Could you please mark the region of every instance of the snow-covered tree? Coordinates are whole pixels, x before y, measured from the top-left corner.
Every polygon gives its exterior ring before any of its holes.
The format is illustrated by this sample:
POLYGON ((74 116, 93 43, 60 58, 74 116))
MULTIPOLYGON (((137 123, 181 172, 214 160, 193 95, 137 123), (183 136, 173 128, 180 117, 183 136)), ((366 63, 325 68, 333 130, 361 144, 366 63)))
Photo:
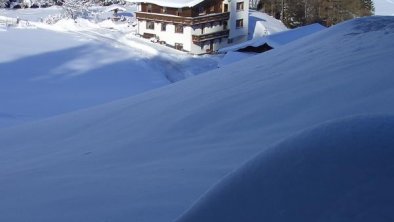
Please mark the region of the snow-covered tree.
POLYGON ((89 8, 93 4, 92 1, 88 0, 64 0, 63 4, 62 6, 64 11, 64 15, 68 18, 77 19, 75 18, 82 17, 88 17, 90 13, 89 8))
POLYGON ((22 2, 21 2, 24 8, 30 8, 32 4, 32 1, 30 0, 22 0, 22 2))
POLYGON ((0 8, 8 8, 10 4, 10 1, 8 0, 0 0, 0 8))

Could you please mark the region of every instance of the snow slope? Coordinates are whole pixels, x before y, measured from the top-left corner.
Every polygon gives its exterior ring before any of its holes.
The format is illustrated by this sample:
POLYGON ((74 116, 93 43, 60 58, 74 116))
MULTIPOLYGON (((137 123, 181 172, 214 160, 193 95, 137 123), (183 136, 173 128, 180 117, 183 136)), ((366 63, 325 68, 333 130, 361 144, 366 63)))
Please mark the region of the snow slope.
POLYGON ((294 221, 315 221, 326 222, 330 221, 365 222, 372 221, 389 222, 394 220, 394 160, 394 116, 372 116, 352 118, 326 123, 290 138, 264 151, 259 155, 234 172, 211 190, 187 213, 177 221, 182 222, 210 222, 269 221, 273 222, 294 221))
POLYGON ((161 69, 149 64, 155 63, 148 57, 144 58, 144 54, 122 48, 116 48, 109 44, 97 41, 93 41, 70 34, 60 33, 37 29, 9 29, 8 31, 0 34, 1 50, 5 53, 0 53, 0 113, 4 113, 0 118, 0 127, 12 125, 27 121, 39 119, 96 105, 137 94, 141 92, 166 85, 170 83, 161 69))
POLYGON ((57 221, 61 222, 80 221, 172 221, 188 208, 210 187, 250 158, 290 135, 328 120, 361 114, 393 113, 394 84, 392 59, 394 54, 394 17, 372 17, 350 21, 288 44, 280 48, 199 76, 139 95, 98 107, 12 128, 0 130, 0 221, 57 221))
MULTIPOLYGON (((207 56, 197 57, 163 46, 146 41, 131 34, 133 28, 126 23, 114 23, 108 19, 99 23, 95 23, 79 18, 76 22, 69 20, 62 20, 55 24, 49 25, 38 22, 30 22, 29 30, 23 27, 10 28, 0 34, 0 128, 22 123, 27 121, 36 120, 109 102, 118 99, 127 97, 181 80, 217 67, 217 62, 211 57, 207 56)), ((27 12, 35 9, 25 10, 13 10, 13 16, 17 15, 15 11, 22 11, 25 16, 31 15, 30 20, 39 15, 27 12)))

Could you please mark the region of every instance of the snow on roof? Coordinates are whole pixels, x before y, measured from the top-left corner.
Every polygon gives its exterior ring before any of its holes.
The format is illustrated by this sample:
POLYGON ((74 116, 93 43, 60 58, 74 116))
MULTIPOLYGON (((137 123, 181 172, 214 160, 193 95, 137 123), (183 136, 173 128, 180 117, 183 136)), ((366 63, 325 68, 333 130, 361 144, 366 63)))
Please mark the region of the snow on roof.
POLYGON ((119 11, 125 11, 127 10, 123 7, 118 5, 112 5, 108 7, 107 7, 105 11, 108 12, 113 11, 117 9, 119 11))
POLYGON ((138 3, 150 3, 158 5, 165 7, 172 7, 177 8, 188 7, 192 7, 204 1, 205 0, 126 0, 127 2, 138 3))
POLYGON ((261 38, 253 39, 243 43, 218 50, 221 52, 235 51, 245 47, 252 46, 257 47, 266 43, 272 47, 277 47, 291 42, 301 38, 312 34, 325 29, 327 28, 317 23, 309 25, 290 30, 282 32, 279 32, 272 35, 266 36, 261 38))

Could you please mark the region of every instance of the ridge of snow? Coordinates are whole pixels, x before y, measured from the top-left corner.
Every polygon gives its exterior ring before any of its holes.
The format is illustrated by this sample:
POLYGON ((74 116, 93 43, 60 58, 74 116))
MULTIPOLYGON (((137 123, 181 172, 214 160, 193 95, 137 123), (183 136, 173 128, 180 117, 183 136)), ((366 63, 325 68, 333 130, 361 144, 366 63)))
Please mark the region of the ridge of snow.
POLYGON ((377 221, 394 221, 394 193, 392 189, 394 185, 394 116, 377 115, 347 118, 334 121, 330 121, 291 137, 266 150, 229 175, 209 191, 187 212, 177 222, 211 222, 224 221, 228 222, 249 221, 269 221, 273 222, 294 221, 342 221, 355 222, 376 220, 377 221))

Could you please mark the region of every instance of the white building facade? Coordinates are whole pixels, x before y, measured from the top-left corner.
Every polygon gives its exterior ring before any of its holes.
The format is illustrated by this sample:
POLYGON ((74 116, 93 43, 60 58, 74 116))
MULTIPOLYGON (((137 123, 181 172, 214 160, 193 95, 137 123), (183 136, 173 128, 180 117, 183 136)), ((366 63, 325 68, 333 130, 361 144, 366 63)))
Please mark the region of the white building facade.
POLYGON ((248 34, 248 18, 249 0, 147 0, 143 1, 135 0, 128 0, 131 2, 135 2, 139 3, 139 10, 136 14, 138 22, 138 34, 145 38, 154 38, 159 42, 174 48, 196 54, 213 53, 221 48, 247 40, 248 34))

